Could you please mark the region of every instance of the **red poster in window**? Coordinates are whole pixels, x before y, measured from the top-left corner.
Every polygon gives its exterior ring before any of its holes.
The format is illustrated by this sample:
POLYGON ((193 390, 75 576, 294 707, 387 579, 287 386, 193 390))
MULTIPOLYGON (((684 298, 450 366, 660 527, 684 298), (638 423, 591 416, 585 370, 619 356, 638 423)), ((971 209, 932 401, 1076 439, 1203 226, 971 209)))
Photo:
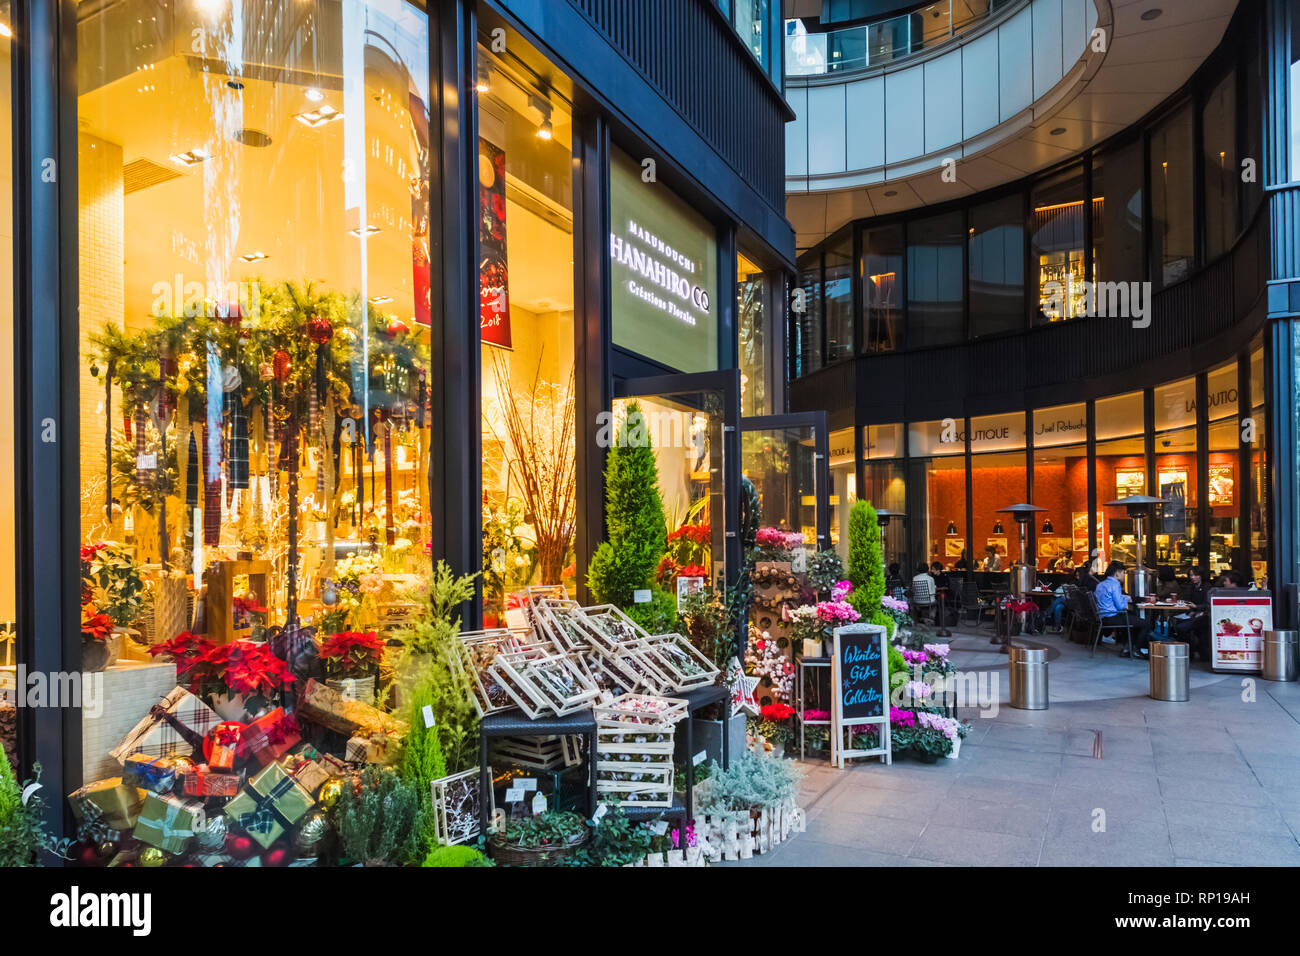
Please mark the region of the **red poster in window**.
POLYGON ((480 304, 481 338, 483 342, 509 348, 511 344, 506 243, 505 160, 504 151, 480 138, 478 171, 480 207, 479 213, 480 247, 480 304))
POLYGON ((414 143, 420 175, 411 181, 412 245, 412 278, 415 323, 428 327, 431 323, 429 228, 430 151, 428 145, 428 110, 418 89, 413 87, 408 92, 408 105, 415 139, 414 143))

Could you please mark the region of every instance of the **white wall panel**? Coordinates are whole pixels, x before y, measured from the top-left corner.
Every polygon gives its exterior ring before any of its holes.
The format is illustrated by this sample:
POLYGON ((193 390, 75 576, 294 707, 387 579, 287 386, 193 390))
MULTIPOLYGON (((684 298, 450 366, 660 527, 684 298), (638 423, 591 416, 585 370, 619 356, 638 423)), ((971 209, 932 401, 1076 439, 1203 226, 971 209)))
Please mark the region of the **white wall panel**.
POLYGON ((962 100, 963 88, 960 56, 946 55, 924 63, 925 97, 925 152, 929 153, 959 143, 962 138, 962 100))
POLYGON ((785 126, 786 142, 786 176, 807 176, 807 150, 808 146, 807 115, 807 89, 793 87, 786 90, 787 101, 795 115, 795 119, 785 126))
POLYGON ((846 84, 846 136, 848 168, 852 170, 870 169, 884 165, 885 149, 884 136, 885 124, 884 77, 875 77, 867 80, 846 84))
POLYGON ((1061 25, 1062 18, 1061 5, 1070 0, 1035 0, 1031 7, 1033 32, 1033 97, 1037 99, 1047 94, 1060 80, 1063 74, 1062 63, 1061 25))
POLYGON ((999 46, 1000 117, 1003 122, 1028 107, 1032 101, 1032 71, 1031 67, 1033 54, 1031 8, 1027 8, 1002 25, 998 30, 999 46))
POLYGON ((809 138, 808 173, 814 175, 845 171, 845 88, 841 83, 829 86, 813 87, 808 90, 808 134, 809 138))
POLYGON ((999 103, 998 38, 997 30, 984 35, 963 47, 963 136, 968 139, 995 126, 1000 122, 999 103))
POLYGON ((924 152, 924 125, 923 120, 925 105, 923 67, 918 66, 885 75, 885 135, 887 164, 904 161, 920 155, 924 152))

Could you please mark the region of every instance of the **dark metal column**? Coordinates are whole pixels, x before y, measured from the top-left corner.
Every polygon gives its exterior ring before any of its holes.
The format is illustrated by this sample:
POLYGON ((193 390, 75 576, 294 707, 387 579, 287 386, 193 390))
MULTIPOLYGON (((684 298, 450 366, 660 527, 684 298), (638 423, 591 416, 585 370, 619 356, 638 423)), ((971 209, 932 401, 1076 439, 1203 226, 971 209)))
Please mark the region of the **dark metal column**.
MULTIPOLYGON (((477 142, 477 121, 473 88, 476 50, 474 4, 465 0, 444 0, 430 8, 432 100, 430 147, 433 151, 430 220, 440 226, 431 230, 431 436, 430 499, 433 518, 432 545, 433 559, 446 559, 456 574, 472 573, 481 569, 481 503, 480 358, 478 316, 477 142)), ((475 600, 462 608, 462 618, 471 629, 479 624, 482 604, 475 600)))
MULTIPOLYGON (((76 3, 72 0, 31 0, 16 6, 13 51, 14 186, 15 444, 16 552, 12 557, 17 577, 18 659, 30 673, 80 672, 81 659, 79 616, 79 429, 77 224, 78 202, 76 103, 76 3)), ((19 708, 19 734, 24 776, 38 760, 54 827, 61 832, 72 823, 64 815, 62 795, 81 785, 81 702, 64 700, 61 707, 19 708)))

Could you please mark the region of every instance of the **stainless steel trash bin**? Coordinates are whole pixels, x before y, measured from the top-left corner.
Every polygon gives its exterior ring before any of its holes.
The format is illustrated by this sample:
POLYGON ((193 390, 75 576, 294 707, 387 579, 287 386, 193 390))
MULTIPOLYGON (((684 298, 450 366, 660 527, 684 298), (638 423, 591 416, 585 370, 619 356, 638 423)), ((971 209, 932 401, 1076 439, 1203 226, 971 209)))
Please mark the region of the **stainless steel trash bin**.
POLYGON ((1150 697, 1157 700, 1174 702, 1187 701, 1189 697, 1189 646, 1186 642, 1166 641, 1154 641, 1149 644, 1150 697))
POLYGON ((1271 681, 1296 681, 1298 676, 1298 666, 1300 666, 1298 639, 1299 632, 1295 630, 1264 631, 1262 646, 1262 678, 1271 681))
POLYGON ((1028 647, 1013 643, 1009 649, 1009 700, 1011 706, 1018 709, 1037 710, 1048 709, 1048 669, 1046 649, 1041 647, 1028 647))

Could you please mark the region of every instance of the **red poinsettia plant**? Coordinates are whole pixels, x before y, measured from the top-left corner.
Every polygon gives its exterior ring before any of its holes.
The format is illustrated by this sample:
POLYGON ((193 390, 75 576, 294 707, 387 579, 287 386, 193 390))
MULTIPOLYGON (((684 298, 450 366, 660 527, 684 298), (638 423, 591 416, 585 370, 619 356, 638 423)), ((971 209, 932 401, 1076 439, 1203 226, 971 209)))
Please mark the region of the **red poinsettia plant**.
MULTIPOLYGON (((185 652, 191 654, 182 672, 178 660, 178 676, 187 677, 190 691, 198 696, 210 699, 220 695, 232 697, 242 695, 252 702, 263 703, 296 679, 283 660, 275 656, 268 644, 251 641, 236 641, 224 644, 212 644, 205 639, 187 635, 192 640, 185 645, 185 652)), ((184 635, 178 635, 173 644, 184 635)))
POLYGON ((232 607, 236 620, 240 622, 248 622, 254 614, 267 614, 268 608, 259 604, 255 598, 237 596, 232 599, 232 607))
POLYGON ((93 604, 86 602, 81 605, 81 638, 83 642, 104 643, 111 633, 113 626, 111 618, 97 609, 93 604))
POLYGON ((711 527, 708 523, 684 524, 667 535, 667 551, 677 565, 698 565, 707 562, 711 540, 711 527))
POLYGON ((167 657, 176 664, 178 679, 183 678, 193 665, 197 659, 216 646, 203 635, 197 635, 187 631, 182 631, 171 639, 154 644, 148 650, 153 657, 167 657))
POLYGON ((762 707, 760 711, 761 719, 765 721, 782 722, 790 719, 795 712, 793 707, 784 703, 776 702, 762 707))
POLYGON ((331 670, 346 678, 364 676, 379 665, 385 645, 375 631, 363 632, 344 631, 330 635, 322 644, 320 654, 322 659, 331 670))

